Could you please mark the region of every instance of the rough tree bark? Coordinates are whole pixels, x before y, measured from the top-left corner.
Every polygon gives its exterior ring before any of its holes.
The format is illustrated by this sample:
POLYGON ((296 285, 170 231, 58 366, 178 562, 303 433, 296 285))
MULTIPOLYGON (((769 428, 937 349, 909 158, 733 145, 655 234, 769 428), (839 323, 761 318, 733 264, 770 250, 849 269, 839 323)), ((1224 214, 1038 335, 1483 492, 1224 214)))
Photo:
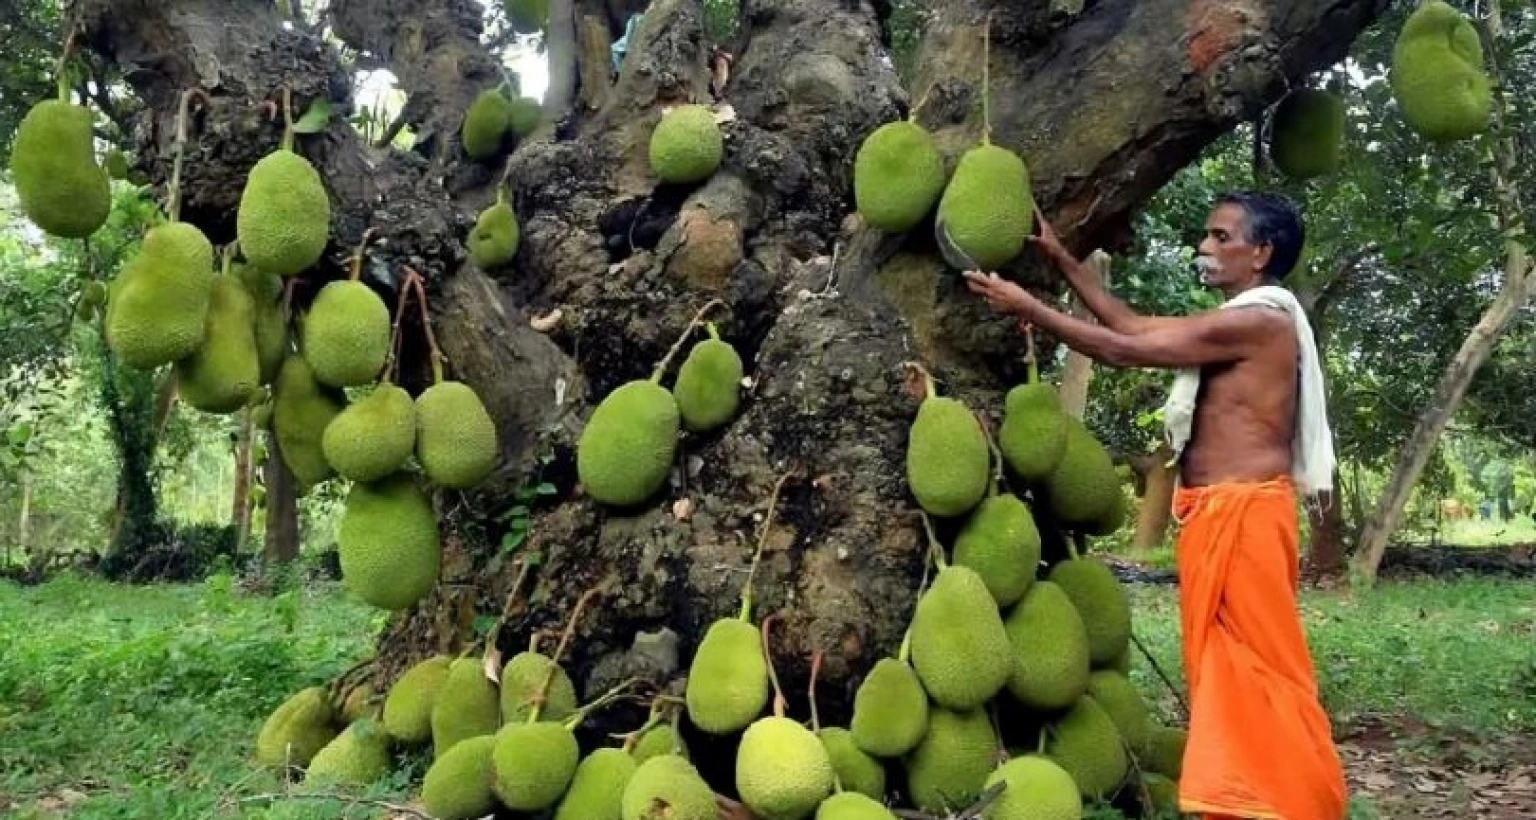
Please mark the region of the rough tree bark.
MULTIPOLYGON (((1086 411, 1089 393, 1094 371, 1094 359, 1076 351, 1072 351, 1067 354, 1062 371, 1060 393, 1063 410, 1078 418, 1082 418, 1086 411)), ((1111 261, 1109 256, 1101 250, 1096 250, 1083 261, 1096 284, 1108 288, 1111 261)), ((1070 300, 1071 314, 1096 323, 1090 311, 1074 295, 1070 300)))
POLYGON ((1130 459, 1132 467, 1140 474, 1143 486, 1141 501, 1138 507, 1132 545, 1135 554, 1144 554, 1162 544, 1172 517, 1172 507, 1177 475, 1175 468, 1170 465, 1171 449, 1161 443, 1153 452, 1130 459))
POLYGON ((231 523, 236 529, 236 544, 243 550, 249 535, 250 517, 251 511, 249 497, 253 466, 251 461, 254 432, 249 410, 242 410, 234 450, 234 477, 232 497, 231 523))
POLYGON ((290 563, 298 557, 300 541, 295 479, 278 454, 277 443, 268 436, 268 455, 264 463, 265 493, 265 529, 263 543, 263 557, 265 562, 274 566, 290 563))
MULTIPOLYGON (((503 169, 458 160, 456 122, 474 94, 494 81, 473 0, 428 4, 391 0, 335 0, 334 31, 353 48, 383 58, 400 78, 429 146, 412 153, 370 151, 339 118, 298 145, 323 171, 335 206, 332 253, 299 289, 300 304, 332 277, 368 226, 381 238, 369 251, 369 282, 387 290, 403 264, 424 274, 450 374, 476 388, 498 424, 503 460, 489 482, 471 493, 440 497, 446 556, 440 587, 382 639, 380 672, 387 678, 420 656, 463 639, 464 612, 500 612, 513 572, 496 550, 500 514, 539 453, 554 454, 542 476, 559 494, 535 508, 526 552, 541 556, 538 590, 501 633, 506 650, 562 620, 585 589, 606 590, 584 619, 569 665, 588 696, 633 673, 676 679, 675 664, 637 665, 630 649, 639 633, 672 629, 686 658, 709 622, 733 611, 771 488, 790 471, 757 582, 757 612, 783 614, 774 653, 798 715, 811 651, 827 651, 819 688, 825 721, 844 722, 853 688, 874 659, 898 647, 924 566, 921 530, 905 487, 904 442, 918 402, 904 390, 902 363, 919 359, 940 379, 942 389, 996 415, 1005 389, 1024 375, 1013 324, 989 314, 935 258, 928 226, 905 242, 873 233, 851 218, 850 165, 862 137, 912 104, 887 61, 876 8, 863 0, 759 0, 748 5, 723 100, 733 108, 721 172, 698 188, 658 187, 647 171, 646 140, 666 105, 709 98, 708 44, 699 0, 655 0, 631 40, 628 59, 603 104, 521 144, 508 162, 511 197, 524 231, 514 269, 491 277, 467 264, 461 240, 503 169), (573 444, 592 406, 623 381, 648 375, 703 303, 724 302, 714 318, 744 358, 751 381, 739 418, 719 434, 684 438, 672 483, 645 509, 621 513, 596 506, 575 487, 573 444), (535 315, 554 322, 546 333, 529 326, 535 315)), ((1129 213, 1212 140, 1280 95, 1287 81, 1338 59, 1385 0, 1131 0, 1099 0, 1075 15, 1054 14, 1043 1, 998 6, 992 15, 991 139, 1020 152, 1031 165, 1038 201, 1071 248, 1112 247, 1127 234, 1129 213)), ((141 158, 165 174, 177 96, 192 84, 204 89, 185 175, 183 215, 225 243, 246 171, 276 145, 280 130, 258 107, 287 82, 299 108, 321 93, 344 105, 348 89, 338 56, 303 33, 284 31, 265 5, 225 0, 82 0, 84 43, 120 65, 147 107, 141 158)), ((952 156, 979 138, 980 25, 990 4, 957 0, 933 14, 919 61, 922 117, 952 156)), ((1057 284, 1024 259, 1006 271, 1040 288, 1057 284)), ((422 387, 421 347, 413 342, 404 374, 412 390, 422 387)))

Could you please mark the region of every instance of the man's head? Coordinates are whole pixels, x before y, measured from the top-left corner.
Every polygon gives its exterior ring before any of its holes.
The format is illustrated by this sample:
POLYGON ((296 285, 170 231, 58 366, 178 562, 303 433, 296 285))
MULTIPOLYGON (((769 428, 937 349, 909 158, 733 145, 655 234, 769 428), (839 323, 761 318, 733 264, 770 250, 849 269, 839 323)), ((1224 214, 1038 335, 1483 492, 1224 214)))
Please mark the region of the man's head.
POLYGON ((1265 279, 1281 280, 1294 268, 1303 246, 1304 228, 1298 209, 1289 199, 1277 194, 1253 191, 1239 191, 1225 194, 1218 198, 1207 219, 1205 238, 1199 243, 1198 252, 1212 263, 1203 274, 1204 282, 1229 293, 1239 292, 1260 283, 1265 279))

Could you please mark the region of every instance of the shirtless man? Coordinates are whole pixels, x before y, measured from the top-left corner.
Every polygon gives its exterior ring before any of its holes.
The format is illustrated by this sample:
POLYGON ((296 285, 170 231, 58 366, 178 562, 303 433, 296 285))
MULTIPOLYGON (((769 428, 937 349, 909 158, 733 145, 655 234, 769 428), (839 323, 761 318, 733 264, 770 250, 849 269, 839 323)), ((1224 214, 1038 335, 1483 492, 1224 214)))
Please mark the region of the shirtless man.
POLYGON ((992 274, 966 271, 967 285, 999 311, 1016 315, 1022 328, 1033 326, 1083 354, 1109 366, 1163 368, 1181 371, 1192 380, 1182 435, 1172 432, 1177 400, 1170 398, 1170 440, 1179 459, 1180 484, 1173 503, 1180 530, 1177 547, 1183 653, 1192 711, 1179 791, 1181 811, 1209 818, 1267 818, 1273 820, 1341 820, 1345 815, 1345 785, 1327 717, 1318 701, 1315 674, 1296 607, 1299 529, 1294 479, 1307 494, 1331 487, 1332 453, 1323 405, 1321 375, 1305 316, 1290 293, 1277 285, 1297 263, 1305 234, 1293 204, 1273 194, 1242 192, 1220 197, 1208 217, 1199 250, 1203 282, 1225 294, 1225 308, 1187 317, 1140 316, 1096 284, 1084 266, 1067 252, 1042 216, 1035 243, 1064 273, 1069 284, 1102 325, 1095 325, 1053 309, 1018 286, 992 274))

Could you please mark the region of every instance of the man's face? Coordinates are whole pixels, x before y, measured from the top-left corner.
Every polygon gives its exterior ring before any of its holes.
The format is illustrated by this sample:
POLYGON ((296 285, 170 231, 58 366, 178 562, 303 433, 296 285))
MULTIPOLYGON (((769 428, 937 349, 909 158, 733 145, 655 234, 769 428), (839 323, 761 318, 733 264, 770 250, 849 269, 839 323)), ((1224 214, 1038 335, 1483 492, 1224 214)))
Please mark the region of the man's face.
POLYGON ((1213 209, 1207 219, 1205 236, 1198 246, 1199 254, 1214 263, 1200 273, 1202 282, 1212 287, 1224 287, 1247 282, 1258 278, 1271 257, 1270 245, 1254 245, 1247 240, 1246 214, 1240 206, 1232 203, 1222 203, 1213 209))

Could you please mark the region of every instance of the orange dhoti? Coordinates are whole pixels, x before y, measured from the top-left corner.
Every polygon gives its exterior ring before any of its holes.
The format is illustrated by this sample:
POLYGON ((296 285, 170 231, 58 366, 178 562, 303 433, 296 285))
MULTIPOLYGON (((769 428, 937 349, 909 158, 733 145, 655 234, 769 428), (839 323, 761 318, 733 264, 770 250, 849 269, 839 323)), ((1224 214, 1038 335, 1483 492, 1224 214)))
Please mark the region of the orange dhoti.
POLYGON ((1181 811, 1192 814, 1282 820, 1342 820, 1346 813, 1345 781, 1327 717, 1319 701, 1315 673, 1297 609, 1299 529, 1293 484, 1285 478, 1270 481, 1177 489, 1173 511, 1182 524, 1177 550, 1184 660, 1191 703, 1191 718, 1179 787, 1181 811))

